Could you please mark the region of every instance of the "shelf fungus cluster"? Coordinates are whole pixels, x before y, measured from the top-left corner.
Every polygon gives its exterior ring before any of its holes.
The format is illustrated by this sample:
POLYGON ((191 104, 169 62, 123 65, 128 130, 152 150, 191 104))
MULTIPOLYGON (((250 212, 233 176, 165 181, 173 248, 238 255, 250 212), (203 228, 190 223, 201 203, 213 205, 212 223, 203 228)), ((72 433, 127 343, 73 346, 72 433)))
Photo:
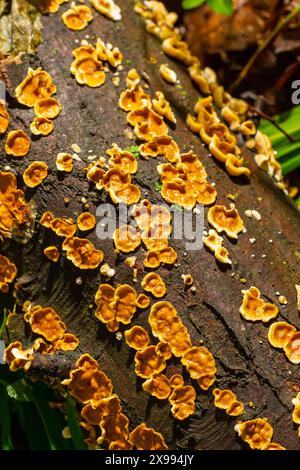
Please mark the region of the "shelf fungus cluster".
POLYGON ((0 172, 0 235, 3 239, 11 237, 13 232, 22 230, 25 226, 31 219, 30 208, 25 199, 24 192, 17 188, 17 181, 15 175, 10 172, 0 172))
POLYGON ((225 410, 229 416, 240 416, 244 411, 244 407, 243 403, 237 400, 235 393, 228 389, 221 390, 217 388, 213 390, 214 402, 215 407, 225 410))
POLYGON ((300 364, 300 331, 296 329, 293 325, 283 321, 279 321, 281 322, 276 322, 271 325, 268 332, 268 339, 271 345, 275 348, 283 349, 284 352, 289 361, 294 364, 300 364))
POLYGON ((268 322, 277 316, 279 312, 278 307, 272 303, 266 302, 260 297, 260 292, 257 288, 252 286, 247 290, 243 291, 243 300, 242 304, 240 308, 240 313, 245 320, 252 321, 257 321, 268 322))
POLYGON ((97 189, 100 190, 104 189, 109 195, 114 204, 123 203, 129 205, 135 204, 140 200, 141 194, 139 187, 132 183, 132 175, 137 172, 138 168, 137 162, 133 154, 127 151, 123 151, 116 146, 115 146, 107 151, 110 156, 108 164, 100 158, 100 159, 90 164, 85 170, 87 178, 90 182, 95 184, 97 189))
POLYGON ((104 65, 105 62, 112 67, 115 68, 122 64, 123 56, 118 47, 112 47, 110 43, 106 45, 99 37, 94 47, 90 44, 78 46, 72 53, 74 58, 70 68, 71 73, 75 76, 76 81, 81 85, 86 85, 93 88, 102 86, 105 82, 107 69, 104 65))
MULTIPOLYGON (((167 448, 162 435, 143 423, 135 427, 131 433, 129 431, 129 420, 122 410, 121 402, 117 394, 113 392, 113 386, 111 381, 107 376, 100 368, 98 362, 88 354, 83 354, 77 361, 74 368, 70 371, 70 377, 62 382, 64 385, 69 387, 70 393, 82 406, 81 413, 81 417, 84 421, 80 423, 84 429, 89 429, 90 433, 93 437, 93 445, 97 444, 110 450, 129 450, 135 448, 139 450, 162 450, 167 448), (101 435, 97 438, 95 430, 100 428, 101 435), (83 424, 89 425, 88 427, 83 424)), ((91 444, 91 438, 87 441, 91 444)))

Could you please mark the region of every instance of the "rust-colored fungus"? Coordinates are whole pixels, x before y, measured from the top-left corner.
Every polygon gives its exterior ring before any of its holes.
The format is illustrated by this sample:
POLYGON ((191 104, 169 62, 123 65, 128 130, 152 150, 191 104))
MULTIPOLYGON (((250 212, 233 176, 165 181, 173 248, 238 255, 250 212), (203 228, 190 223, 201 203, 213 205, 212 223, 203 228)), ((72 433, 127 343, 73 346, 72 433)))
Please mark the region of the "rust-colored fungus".
POLYGON ((34 105, 34 111, 36 116, 50 119, 54 119, 55 118, 60 114, 61 110, 61 106, 58 100, 54 98, 50 97, 48 98, 43 98, 37 101, 34 105))
POLYGON ((126 253, 133 251, 138 248, 141 243, 141 238, 139 233, 134 227, 127 225, 122 225, 114 232, 113 236, 115 247, 119 250, 126 253))
POLYGON ((203 239, 204 244, 215 254, 215 258, 220 262, 226 264, 232 264, 232 262, 229 258, 229 254, 227 249, 223 247, 223 237, 217 234, 217 233, 214 229, 210 229, 207 236, 204 236, 203 239))
POLYGON ((0 100, 0 134, 4 134, 6 131, 9 125, 10 120, 9 115, 7 110, 6 105, 4 101, 0 100))
POLYGON ((141 283, 142 288, 147 291, 151 293, 156 297, 162 297, 165 295, 166 291, 166 287, 164 282, 159 274, 153 273, 150 273, 146 274, 141 283))
POLYGON ((36 116, 30 125, 30 130, 32 134, 37 135, 41 135, 46 136, 50 134, 53 130, 54 128, 54 124, 52 120, 47 118, 47 117, 36 116))
POLYGON ((279 311, 277 306, 273 304, 266 302, 260 298, 260 292, 257 288, 252 286, 250 289, 243 292, 244 295, 242 305, 240 308, 240 313, 246 320, 251 321, 260 321, 267 322, 274 318, 278 315, 279 311))
POLYGON ((91 0, 91 3, 94 8, 99 12, 108 18, 113 20, 114 21, 120 21, 122 17, 121 14, 121 10, 119 6, 113 1, 115 0, 91 0))
POLYGON ((207 351, 209 350, 203 346, 199 347, 195 346, 184 352, 181 359, 182 364, 185 366, 191 377, 191 378, 200 380, 199 384, 201 388, 205 389, 200 379, 204 377, 210 376, 213 381, 214 377, 217 370, 214 358, 211 352, 207 351))
POLYGON ((30 149, 31 141, 30 139, 24 131, 19 129, 19 130, 10 131, 7 136, 5 144, 5 151, 6 153, 15 157, 22 157, 27 155, 30 149))
POLYGON ((58 154, 56 158, 56 167, 58 171, 71 172, 72 172, 73 168, 73 159, 71 155, 67 153, 62 153, 58 153, 58 154))
POLYGON ((13 263, 6 257, 2 255, 0 255, 0 291, 4 293, 6 293, 9 289, 9 288, 8 284, 12 283, 15 278, 17 274, 17 269, 14 263, 13 263))
POLYGON ((176 310, 170 302, 165 301, 161 301, 152 305, 149 316, 149 323, 152 330, 152 334, 161 341, 167 343, 175 357, 180 357, 191 348, 191 341, 187 329, 183 324, 177 314, 176 310))
POLYGON ((214 405, 218 408, 225 410, 228 415, 234 416, 238 416, 242 414, 244 410, 244 404, 238 401, 236 395, 231 390, 227 389, 221 390, 217 388, 213 390, 214 400, 214 405))
POLYGON ((137 450, 168 450, 167 446, 162 435, 151 428, 147 427, 145 423, 142 423, 135 428, 130 434, 129 439, 134 445, 137 450))
POLYGON ((29 107, 34 106, 37 101, 44 98, 48 98, 56 92, 56 88, 52 81, 52 79, 50 75, 40 67, 35 70, 29 68, 27 75, 23 81, 19 84, 15 90, 15 94, 18 102, 29 107))
POLYGON ((88 231, 94 229, 94 228, 96 224, 96 219, 94 215, 89 212, 85 212, 81 214, 80 214, 77 219, 77 223, 79 230, 84 231, 88 231))
POLYGON ((179 420, 183 420, 187 418, 194 413, 195 409, 195 405, 196 393, 194 387, 190 386, 179 385, 173 389, 172 393, 169 398, 169 402, 170 402, 172 406, 171 408, 171 412, 174 417, 179 420))
POLYGON ((50 227, 56 234, 57 235, 61 237, 71 237, 76 233, 77 229, 77 227, 73 220, 74 219, 64 218, 53 218, 49 223, 50 227))
POLYGON ((150 299, 147 295, 143 294, 139 294, 137 298, 136 303, 137 307, 142 309, 147 308, 150 304, 150 299))
POLYGON ((145 158, 149 156, 154 157, 162 156, 163 157, 170 162, 173 163, 178 162, 180 154, 179 148, 176 142, 170 136, 166 135, 161 135, 143 144, 139 148, 139 153, 145 158))
POLYGON ((27 167, 23 174, 23 178, 24 182, 28 187, 33 188, 41 184, 48 174, 48 167, 46 163, 44 162, 38 161, 34 161, 27 167))
POLYGON ((14 341, 5 349, 4 356, 4 361, 8 364, 11 371, 16 371, 21 368, 26 371, 30 368, 31 362, 33 358, 33 348, 24 349, 24 348, 20 341, 14 341))
POLYGON ((176 118, 171 108, 170 104, 166 99, 163 93, 159 91, 158 90, 155 94, 155 98, 152 99, 153 108, 158 114, 174 124, 176 124, 176 118))
POLYGON ((244 229, 244 224, 237 211, 233 203, 228 210, 225 206, 220 205, 216 205, 210 208, 207 215, 208 221, 219 233, 224 231, 227 235, 231 238, 237 239, 238 234, 244 229))
POLYGON ((292 325, 286 322, 274 322, 270 327, 268 333, 268 339, 271 345, 276 348, 284 348, 288 343, 293 334, 297 331, 295 327, 292 325))
POLYGON ((93 20, 93 15, 91 10, 88 6, 84 5, 78 5, 72 4, 70 8, 64 12, 61 16, 63 23, 70 29, 75 31, 83 29, 87 27, 89 22, 93 20))
POLYGON ((150 341, 149 336, 146 330, 140 326, 134 326, 130 329, 124 332, 125 340, 128 346, 132 348, 137 350, 141 350, 145 348, 149 345, 150 341))
POLYGON ((158 374, 164 370, 166 366, 166 361, 162 356, 157 354, 155 345, 150 345, 140 351, 137 351, 135 355, 135 374, 142 378, 147 379, 151 378, 153 375, 158 374))
POLYGON ((102 250, 96 250, 94 246, 89 240, 70 236, 70 237, 65 239, 62 246, 63 250, 66 250, 66 257, 77 267, 81 269, 94 269, 98 267, 102 262, 104 256, 102 250))
POLYGON ((16 177, 10 172, 0 172, 0 235, 4 238, 10 237, 13 230, 26 223, 29 219, 30 213, 29 206, 26 204, 23 191, 17 189, 17 184, 16 177))
POLYGON ((151 395, 159 399, 163 400, 168 398, 172 391, 172 390, 169 383, 169 379, 163 374, 156 374, 144 382, 142 386, 144 391, 148 392, 151 395))
POLYGON ((300 331, 296 331, 298 332, 293 333, 288 342, 284 347, 284 351, 286 356, 289 360, 291 362, 294 364, 300 364, 300 331))
POLYGON ((161 64, 159 70, 161 76, 166 82, 171 84, 175 84, 177 80, 177 75, 175 71, 171 69, 168 65, 164 64, 161 64))
POLYGON ((55 246, 49 246, 45 248, 44 251, 45 256, 50 260, 54 262, 57 262, 59 259, 60 254, 58 248, 55 246))
POLYGON ((171 388, 176 389, 174 388, 182 387, 184 384, 184 380, 181 374, 173 374, 175 375, 171 376, 169 380, 171 388))
POLYGON ((106 77, 105 73, 103 69, 103 65, 101 61, 94 57, 93 55, 76 58, 72 63, 70 69, 71 73, 74 75, 77 82, 82 85, 86 85, 90 87, 99 87, 105 83, 106 77))
POLYGON ((239 436, 247 443, 248 443, 251 449, 265 450, 270 444, 273 434, 273 430, 272 426, 268 423, 267 419, 256 418, 256 419, 240 422, 235 426, 235 430, 237 431, 239 436))

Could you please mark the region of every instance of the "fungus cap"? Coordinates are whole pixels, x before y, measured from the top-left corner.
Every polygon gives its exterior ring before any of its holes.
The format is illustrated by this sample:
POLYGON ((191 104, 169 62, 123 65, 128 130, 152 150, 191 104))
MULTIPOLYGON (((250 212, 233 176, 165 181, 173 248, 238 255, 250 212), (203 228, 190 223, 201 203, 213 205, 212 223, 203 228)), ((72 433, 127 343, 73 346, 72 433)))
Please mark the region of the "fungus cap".
POLYGON ((30 130, 32 134, 37 135, 41 135, 46 136, 50 134, 53 130, 54 128, 54 124, 52 120, 42 116, 36 116, 30 125, 30 130))
POLYGON ((199 379, 203 376, 209 375, 213 375, 217 372, 215 361, 212 353, 208 351, 208 349, 202 346, 200 347, 195 346, 184 352, 181 359, 182 364, 185 366, 190 375, 194 379, 199 379))
POLYGON ((177 75, 175 71, 171 69, 168 65, 164 64, 161 64, 159 70, 161 76, 166 82, 171 84, 175 84, 177 80, 177 75))
POLYGON ((4 101, 0 100, 0 134, 4 134, 6 131, 9 125, 10 120, 9 115, 7 110, 6 105, 4 101))
POLYGON ((146 295, 142 293, 138 295, 136 302, 137 307, 142 309, 147 308, 150 304, 150 298, 146 295))
POLYGON ((176 124, 176 118, 170 104, 166 99, 163 93, 159 91, 158 90, 155 94, 155 98, 152 99, 153 108, 158 114, 174 124, 176 124))
POLYGON ((195 405, 196 393, 195 388, 189 385, 187 386, 181 385, 183 386, 178 386, 173 389, 172 393, 169 398, 169 402, 170 402, 172 406, 171 408, 171 412, 174 417, 179 420, 183 420, 187 418, 195 412, 195 405))
POLYGON ((269 445, 271 441, 273 434, 273 430, 272 426, 268 423, 267 419, 256 418, 256 419, 240 422, 235 426, 235 430, 237 431, 239 436, 247 443, 248 443, 251 449, 265 450, 269 445))
POLYGON ((57 157, 56 158, 56 167, 58 171, 71 172, 72 172, 73 168, 73 159, 71 155, 67 153, 61 152, 63 153, 58 153, 57 157))
POLYGON ((284 350, 285 354, 291 363, 296 364, 300 364, 300 331, 298 331, 293 333, 288 342, 284 347, 284 350))
POLYGON ((160 341, 160 342, 157 343, 156 348, 156 353, 161 356, 166 360, 169 360, 172 356, 172 352, 168 344, 168 343, 160 341))
POLYGON ((121 93, 119 100, 119 107, 123 110, 127 112, 138 109, 142 107, 145 102, 149 106, 151 106, 151 100, 149 96, 143 89, 138 82, 129 89, 127 89, 121 93))
POLYGON ((208 217, 208 221, 219 233, 223 231, 231 238, 237 239, 237 235, 244 229, 244 224, 237 211, 233 203, 228 210, 225 206, 219 205, 215 205, 209 209, 207 219, 208 217))
POLYGON ((159 274, 155 273, 150 273, 146 274, 141 283, 142 288, 147 291, 153 294, 154 296, 159 298, 164 296, 166 292, 166 287, 164 282, 159 274))
POLYGON ((47 211, 43 213, 41 218, 39 222, 40 222, 40 224, 47 228, 51 228, 51 223, 54 219, 55 218, 53 214, 51 212, 47 211))
POLYGON ((52 79, 50 75, 40 67, 35 70, 29 68, 27 75, 23 81, 19 84, 15 90, 15 94, 18 102, 26 106, 30 107, 34 106, 37 101, 43 98, 48 98, 56 92, 56 88, 52 81, 52 79))
POLYGON ((76 349, 78 347, 79 343, 79 339, 74 335, 70 333, 65 333, 63 337, 57 341, 56 342, 54 346, 56 351, 57 350, 68 351, 72 351, 76 349))
POLYGON ((147 392, 151 395, 161 400, 167 399, 170 395, 172 391, 172 390, 169 383, 169 379, 163 374, 156 374, 147 380, 142 384, 143 390, 147 392))
POLYGON ((125 340, 128 346, 136 350, 142 350, 146 348, 149 344, 150 343, 150 339, 148 334, 146 330, 140 326, 134 326, 130 329, 124 332, 125 340))
POLYGON ((29 320, 31 328, 33 332, 42 336, 48 341, 53 343, 62 338, 66 331, 66 326, 57 313, 53 308, 48 307, 44 308, 35 308, 32 312, 29 320))
POLYGON ((56 234, 57 235, 61 237, 71 237, 76 233, 77 229, 77 227, 73 220, 74 219, 64 218, 53 218, 49 223, 50 227, 56 234))
POLYGON ((31 144, 31 140, 24 131, 19 129, 19 130, 10 131, 7 136, 5 144, 5 151, 6 153, 15 157, 22 157, 27 155, 29 151, 31 144))
POLYGON ((88 231, 94 229, 94 228, 96 224, 96 219, 93 214, 92 214, 89 212, 84 212, 79 215, 77 219, 77 223, 79 230, 84 231, 88 231))
POLYGON ((86 85, 90 87, 99 87, 105 83, 106 77, 105 73, 103 70, 103 66, 102 62, 96 59, 92 55, 87 57, 80 57, 74 60, 70 68, 71 73, 74 75, 77 82, 82 85, 86 85))
POLYGON ((270 327, 268 331, 268 339, 271 345, 276 348, 284 348, 288 343, 293 334, 297 331, 296 328, 292 325, 286 322, 274 322, 270 327))
POLYGON ((181 374, 175 374, 171 376, 170 379, 169 378, 171 388, 175 388, 182 387, 184 384, 184 380, 181 374))
POLYGON ((139 148, 139 152, 142 156, 147 157, 149 156, 154 157, 161 156, 165 158, 171 163, 176 163, 179 159, 180 153, 179 148, 176 142, 170 136, 166 135, 160 135, 143 144, 139 148))
POLYGON ((134 361, 135 361, 135 374, 142 378, 147 379, 151 378, 153 375, 158 374, 164 370, 166 366, 166 361, 162 356, 157 354, 155 345, 150 345, 140 351, 136 352, 134 361))
POLYGON ((141 238, 139 233, 134 227, 127 225, 123 225, 116 229, 113 235, 114 243, 116 248, 123 252, 127 253, 133 251, 138 248, 141 243, 141 238))
POLYGON ((45 248, 43 252, 44 252, 45 256, 50 260, 54 262, 57 262, 59 259, 60 254, 58 248, 55 246, 49 246, 45 248))
POLYGON ((57 118, 56 117, 60 114, 61 110, 61 105, 58 100, 52 97, 47 97, 49 98, 43 98, 37 101, 34 105, 34 111, 36 116, 51 119, 57 118))
POLYGON ((244 291, 244 295, 242 304, 240 308, 240 313, 243 317, 245 319, 249 321, 257 321, 268 322, 277 316, 279 312, 278 308, 276 305, 266 302, 260 298, 260 292, 257 288, 252 286, 249 290, 244 291))
POLYGON ((119 21, 122 19, 121 10, 119 6, 113 1, 115 0, 91 0, 91 3, 94 8, 99 12, 108 18, 113 20, 114 21, 119 21))
POLYGON ((68 259, 72 261, 75 266, 81 269, 95 269, 102 263, 104 255, 101 250, 97 250, 94 246, 89 240, 75 237, 70 237, 65 239, 62 246, 63 250, 66 250, 66 255, 68 259))
POLYGON ((27 167, 23 174, 23 178, 24 182, 28 187, 33 188, 41 184, 48 174, 48 167, 46 163, 41 161, 34 161, 27 167))
POLYGON ((162 435, 151 428, 147 427, 145 423, 141 423, 130 433, 129 438, 130 442, 132 442, 137 450, 167 450, 168 448, 166 444, 162 435))
POLYGON ((84 5, 78 5, 72 4, 70 8, 64 12, 61 16, 63 22, 69 29, 74 31, 81 30, 87 27, 88 23, 93 20, 93 15, 91 10, 88 6, 84 5))

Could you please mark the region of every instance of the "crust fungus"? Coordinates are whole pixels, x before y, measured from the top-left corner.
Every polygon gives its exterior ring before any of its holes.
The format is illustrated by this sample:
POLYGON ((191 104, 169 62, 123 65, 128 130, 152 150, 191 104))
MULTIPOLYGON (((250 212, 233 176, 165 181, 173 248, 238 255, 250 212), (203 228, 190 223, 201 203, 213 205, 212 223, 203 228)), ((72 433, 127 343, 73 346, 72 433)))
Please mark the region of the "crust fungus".
POLYGON ((195 405, 196 393, 194 387, 190 386, 179 385, 173 389, 172 393, 169 398, 169 402, 170 402, 172 406, 171 408, 171 412, 174 417, 179 420, 183 420, 187 418, 195 412, 195 405))
POLYGON ((144 391, 148 392, 150 395, 155 397, 161 400, 167 399, 170 395, 172 391, 172 390, 169 383, 169 379, 163 374, 156 374, 144 382, 142 386, 144 391))
POLYGON ((151 327, 153 336, 157 337, 160 341, 168 343, 173 355, 179 357, 180 357, 191 348, 191 342, 189 334, 186 327, 183 324, 177 314, 176 310, 170 302, 165 301, 161 301, 152 305, 149 316, 149 323, 151 327))
POLYGON ((102 250, 96 250, 93 244, 89 240, 75 237, 70 237, 65 239, 62 246, 63 250, 66 250, 66 257, 77 267, 81 269, 94 269, 98 267, 102 262, 104 256, 102 250))
POLYGON ((7 136, 5 144, 5 151, 6 153, 15 157, 22 157, 27 155, 29 151, 31 144, 31 140, 24 131, 19 129, 19 130, 10 131, 7 136))
POLYGON ((174 84, 177 82, 177 75, 175 71, 171 69, 168 65, 164 64, 161 64, 159 70, 161 76, 167 83, 174 84))
POLYGON ((156 91, 155 96, 156 97, 152 99, 153 108, 158 114, 174 124, 176 124, 176 118, 171 108, 170 104, 166 99, 163 93, 159 91, 156 91))
POLYGON ((130 329, 124 332, 125 340, 128 346, 136 350, 141 350, 145 348, 149 345, 150 341, 149 336, 146 330, 140 326, 134 326, 130 329))
POLYGON ((91 0, 91 3, 94 8, 99 12, 108 18, 114 21, 119 21, 122 19, 120 7, 113 1, 115 0, 91 0))
POLYGON ((33 188, 41 184, 48 174, 48 167, 46 163, 44 162, 38 161, 34 161, 27 167, 23 174, 23 178, 24 182, 28 187, 33 188))
POLYGON ((113 235, 114 243, 116 248, 122 252, 127 253, 133 251, 140 246, 141 242, 141 238, 139 233, 134 227, 127 225, 123 225, 116 229, 113 235))
POLYGON ((103 416, 107 416, 110 414, 116 414, 121 412, 121 403, 119 397, 115 394, 114 394, 106 398, 102 399, 97 402, 93 404, 89 403, 84 406, 81 411, 81 416, 90 424, 95 426, 100 425, 101 419, 102 421, 103 416))
POLYGON ((50 97, 46 98, 43 98, 35 102, 34 107, 34 111, 36 116, 50 119, 54 119, 55 118, 60 114, 61 110, 61 106, 58 100, 54 98, 50 97))
POLYGON ((82 30, 87 27, 89 22, 93 20, 93 15, 91 10, 88 6, 84 5, 78 5, 72 4, 70 8, 64 12, 61 16, 63 23, 71 30, 77 31, 82 30))
MULTIPOLYGON (((217 371, 215 361, 212 353, 208 351, 208 349, 202 346, 200 347, 194 346, 183 353, 181 360, 182 364, 185 366, 190 375, 194 379, 200 379, 203 377, 209 376, 213 379, 214 376, 217 371)), ((200 380, 199 384, 202 389, 203 387, 201 381, 200 380)))
POLYGON ((17 269, 14 263, 13 263, 6 257, 2 255, 0 255, 0 291, 4 293, 8 292, 9 288, 8 284, 12 283, 15 278, 17 274, 17 269))
POLYGON ((235 204, 230 204, 230 209, 228 209, 224 206, 220 205, 216 205, 210 208, 207 215, 208 221, 219 233, 224 231, 228 237, 232 238, 237 239, 238 234, 244 229, 244 225, 242 220, 239 215, 239 214, 234 205, 235 204))
POLYGON ((142 423, 136 427, 130 434, 129 439, 134 445, 137 450, 167 450, 168 448, 166 444, 162 435, 151 428, 147 427, 145 423, 142 423))
POLYGON ((235 429, 238 433, 242 440, 249 444, 251 449, 264 450, 270 445, 273 434, 273 430, 272 426, 268 423, 267 419, 256 418, 256 419, 240 422, 235 426, 235 429))
POLYGON ((134 288, 126 284, 122 284, 124 285, 119 285, 116 289, 114 294, 114 298, 111 304, 112 307, 115 311, 115 316, 117 321, 125 324, 129 324, 136 310, 136 302, 137 294, 134 288))
POLYGON ((162 135, 157 137, 156 137, 140 146, 139 149, 140 154, 144 157, 150 156, 155 158, 156 157, 161 156, 165 158, 171 163, 176 163, 179 159, 180 153, 179 148, 176 142, 170 136, 166 135, 162 135))
POLYGON ((142 288, 148 292, 152 293, 152 295, 159 298, 164 296, 166 292, 166 287, 164 282, 159 274, 153 273, 150 273, 146 274, 141 283, 142 288))
MULTIPOLYGON (((129 70, 126 77, 126 84, 128 88, 133 88, 139 83, 140 83, 141 78, 139 74, 135 68, 133 68, 129 70)), ((151 104, 151 101, 149 101, 149 104, 151 104)), ((149 97, 148 94, 147 96, 149 97)))
POLYGON ((239 402, 235 394, 231 390, 227 389, 221 390, 217 388, 213 390, 214 399, 214 403, 215 407, 225 410, 227 414, 233 416, 237 416, 241 415, 244 411, 244 407, 243 403, 239 402))
POLYGON ((161 194, 165 201, 171 204, 174 204, 183 207, 188 210, 192 209, 195 206, 196 200, 193 194, 188 191, 185 183, 179 178, 172 181, 163 184, 161 191, 161 194))
POLYGON ((77 82, 82 85, 86 85, 90 87, 99 87, 105 83, 106 77, 105 73, 103 70, 103 65, 101 61, 92 56, 87 56, 85 57, 80 57, 74 60, 71 65, 70 70, 73 75, 74 75, 77 82))
POLYGON ((58 153, 58 154, 56 158, 56 167, 58 171, 62 171, 70 173, 73 169, 73 159, 71 155, 67 153, 62 153, 58 153))
POLYGON ((9 115, 7 110, 6 105, 4 101, 0 100, 0 134, 4 134, 6 131, 9 125, 10 120, 9 115))
POLYGON ((137 307, 143 309, 147 308, 150 304, 150 299, 147 295, 143 294, 139 294, 137 298, 136 303, 137 307))
POLYGON ((243 166, 244 162, 244 159, 232 154, 228 154, 225 164, 226 169, 229 175, 234 176, 238 176, 242 175, 249 176, 251 172, 250 172, 249 168, 243 166))
POLYGON ((113 202, 113 203, 117 204, 121 202, 128 205, 136 204, 140 199, 141 195, 141 192, 138 186, 135 185, 130 183, 127 183, 117 189, 111 188, 109 191, 110 196, 113 202))
POLYGON ((260 291, 255 287, 250 287, 250 289, 243 292, 244 295, 242 305, 240 308, 240 313, 243 317, 245 319, 249 321, 257 321, 268 322, 277 316, 279 312, 278 308, 276 305, 266 302, 260 298, 260 291))
POLYGON ((271 345, 276 348, 284 348, 288 343, 293 334, 297 331, 295 327, 292 325, 286 322, 274 322, 270 327, 268 331, 268 339, 271 345))
POLYGON ((14 372, 21 368, 27 371, 30 367, 33 357, 33 348, 24 349, 24 348, 20 341, 14 341, 5 349, 4 354, 4 361, 9 365, 9 369, 14 372))
POLYGON ((229 258, 229 254, 228 250, 224 247, 223 246, 223 237, 219 236, 215 230, 214 229, 210 229, 208 235, 203 237, 203 241, 205 245, 206 246, 215 254, 215 258, 220 262, 226 264, 232 264, 232 262, 229 258))
POLYGON ((81 214, 80 214, 77 219, 77 225, 80 231, 88 231, 94 229, 94 228, 96 224, 96 219, 93 214, 92 214, 89 212, 85 212, 81 214))
POLYGON ((137 351, 134 358, 135 362, 135 374, 142 378, 147 379, 151 378, 153 375, 158 374, 164 370, 166 366, 166 361, 162 356, 157 354, 155 345, 150 345, 140 351, 137 351))
POLYGON ((44 98, 48 98, 56 92, 56 88, 52 81, 51 76, 45 71, 40 67, 34 70, 29 67, 27 75, 23 81, 19 84, 15 90, 15 94, 18 102, 26 106, 30 107, 34 106, 36 102, 44 98))
POLYGON ((46 136, 50 134, 53 130, 54 128, 54 124, 52 120, 45 117, 36 116, 30 125, 30 130, 32 134, 37 135, 41 135, 46 136))
POLYGON ((71 237, 76 233, 77 229, 77 227, 73 220, 74 219, 64 218, 53 218, 49 223, 50 227, 56 234, 57 235, 61 237, 71 237))
POLYGON ((44 252, 45 256, 50 260, 54 262, 56 262, 59 260, 60 254, 58 248, 55 246, 49 246, 45 248, 43 252, 44 252))

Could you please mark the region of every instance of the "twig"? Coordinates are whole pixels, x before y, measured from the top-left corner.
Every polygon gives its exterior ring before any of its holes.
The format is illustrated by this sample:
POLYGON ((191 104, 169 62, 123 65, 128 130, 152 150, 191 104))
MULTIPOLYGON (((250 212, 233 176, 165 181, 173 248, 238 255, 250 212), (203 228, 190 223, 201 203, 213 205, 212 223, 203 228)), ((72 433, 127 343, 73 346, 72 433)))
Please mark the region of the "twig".
POLYGON ((300 139, 296 139, 292 136, 279 125, 274 118, 273 118, 267 114, 253 106, 254 105, 249 105, 249 109, 254 112, 256 113, 263 118, 267 120, 277 128, 281 133, 285 135, 290 142, 295 143, 299 141, 300 139))

